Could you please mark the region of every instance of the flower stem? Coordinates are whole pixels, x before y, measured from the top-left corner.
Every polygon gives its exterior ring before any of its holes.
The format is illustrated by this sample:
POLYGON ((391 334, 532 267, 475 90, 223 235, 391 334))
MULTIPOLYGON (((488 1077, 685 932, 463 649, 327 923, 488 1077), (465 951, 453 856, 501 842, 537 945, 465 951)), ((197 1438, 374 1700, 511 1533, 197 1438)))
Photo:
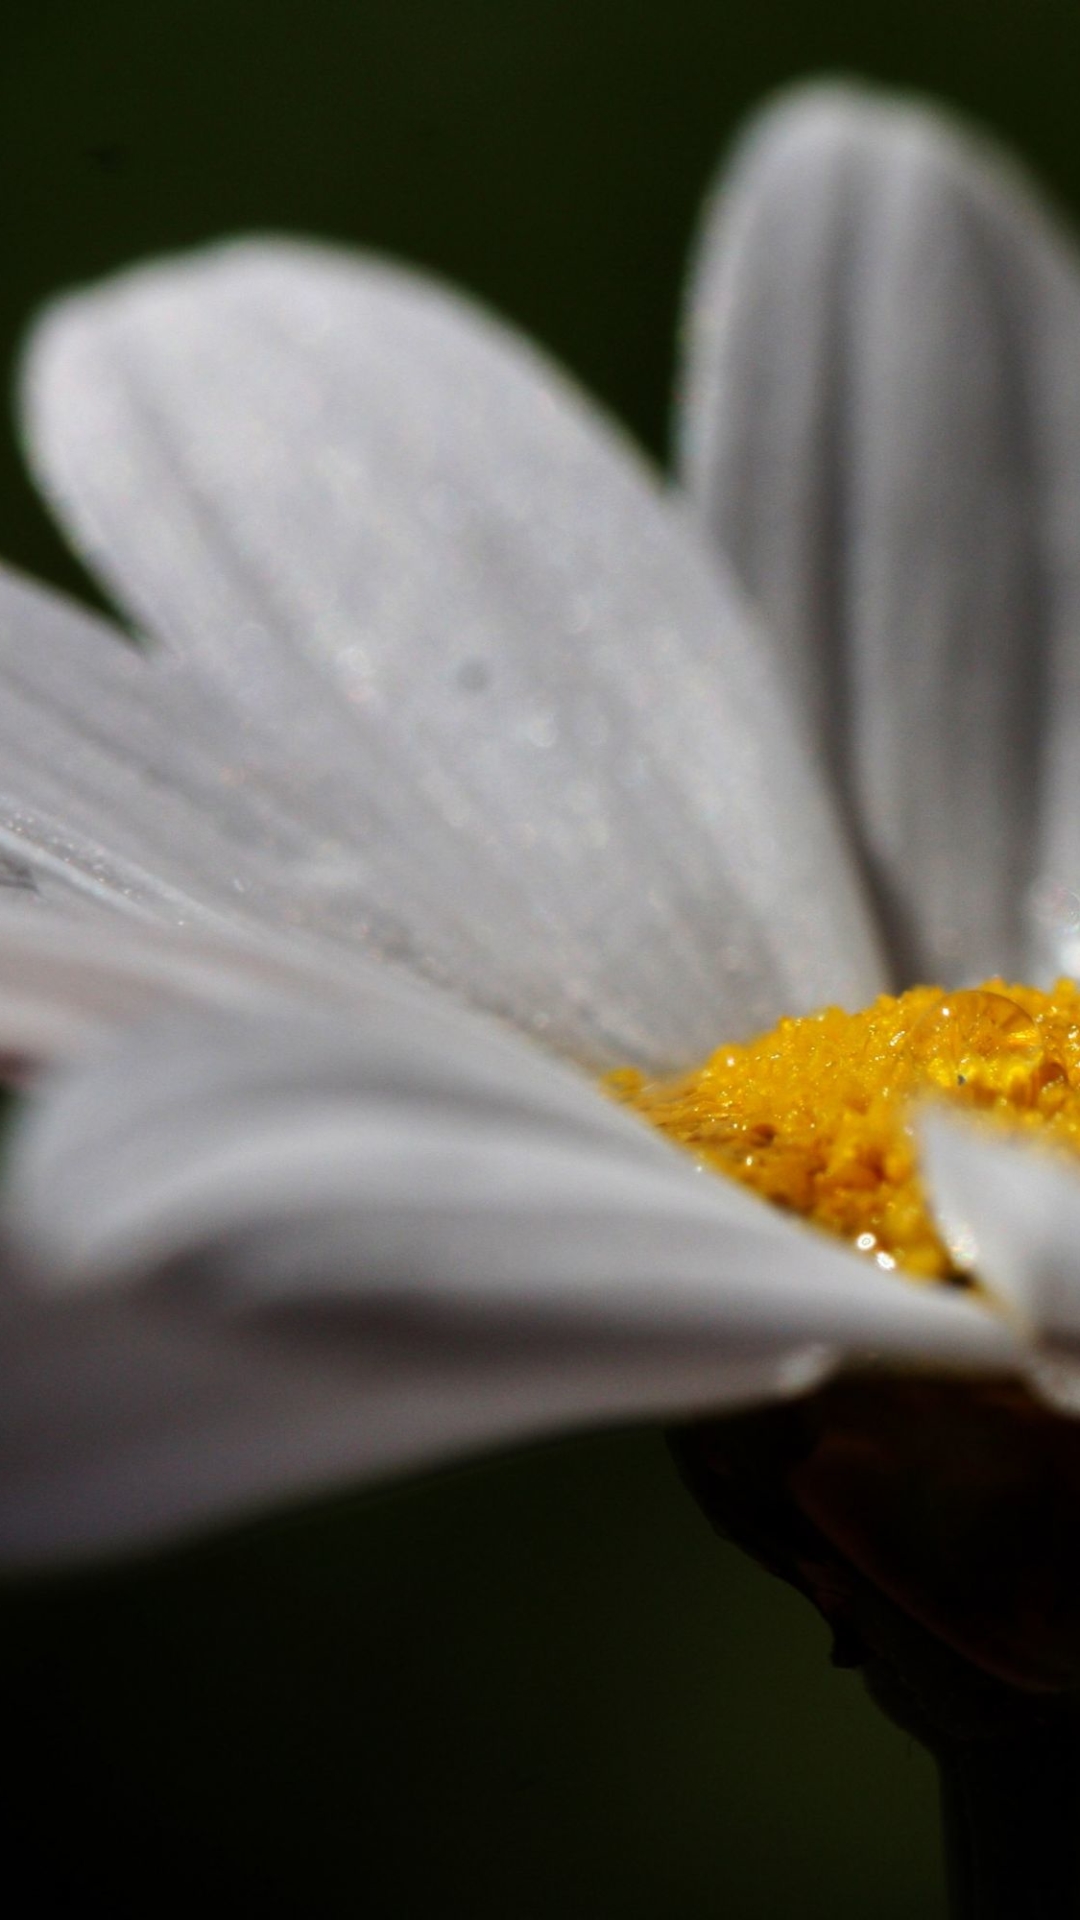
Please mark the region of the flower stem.
POLYGON ((948 1890, 953 1920, 1075 1920, 1080 1913, 1080 1721, 1070 1712, 989 1738, 961 1740, 938 1750, 948 1890))

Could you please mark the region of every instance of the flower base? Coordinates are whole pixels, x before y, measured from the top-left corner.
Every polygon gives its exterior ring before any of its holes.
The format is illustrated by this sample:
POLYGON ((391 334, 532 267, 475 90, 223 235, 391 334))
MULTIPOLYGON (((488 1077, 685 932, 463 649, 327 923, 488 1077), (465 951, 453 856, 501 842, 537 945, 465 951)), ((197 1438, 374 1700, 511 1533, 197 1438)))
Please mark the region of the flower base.
POLYGON ((810 1599, 832 1628, 834 1663, 860 1669, 879 1708, 933 1753, 940 1769, 950 1900, 955 1920, 1060 1920, 1080 1914, 1080 1425, 1049 1414, 1012 1381, 974 1383, 892 1375, 846 1379, 784 1407, 680 1430, 671 1441, 683 1478, 714 1527, 810 1599))

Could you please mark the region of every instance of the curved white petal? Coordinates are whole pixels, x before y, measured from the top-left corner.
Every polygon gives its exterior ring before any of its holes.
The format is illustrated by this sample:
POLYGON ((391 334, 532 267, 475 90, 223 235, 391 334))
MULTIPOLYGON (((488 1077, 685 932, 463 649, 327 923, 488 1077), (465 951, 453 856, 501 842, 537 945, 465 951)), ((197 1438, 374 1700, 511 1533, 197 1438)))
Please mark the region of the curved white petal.
POLYGON ((0 1058, 36 1065, 82 1053, 106 1031, 130 1027, 173 1012, 208 1010, 240 1012, 284 999, 305 1009, 351 1009, 368 1004, 372 997, 431 1018, 431 1007, 442 1007, 450 1025, 462 1011, 427 984, 358 953, 346 957, 294 934, 287 938, 248 928, 173 929, 136 920, 67 918, 47 911, 27 912, 0 897, 0 1058))
POLYGON ((1080 285, 1075 260, 1021 180, 943 116, 835 87, 786 97, 749 131, 709 211, 691 300, 683 430, 684 468, 703 519, 771 628, 832 767, 904 977, 958 978, 1028 965, 1028 886, 1044 868, 1080 900, 1080 285))
POLYGON ((719 574, 632 451, 548 363, 493 322, 415 275, 308 246, 239 245, 129 275, 51 311, 32 342, 27 371, 28 434, 33 465, 90 559, 143 624, 194 659, 266 749, 258 772, 317 805, 333 846, 313 863, 310 921, 411 961, 581 1057, 672 1062, 827 997, 857 1004, 880 985, 879 961, 842 841, 772 661, 719 574))
POLYGON ((169 1533, 307 1490, 356 1481, 571 1425, 707 1411, 806 1388, 839 1357, 925 1356, 966 1367, 1000 1366, 1013 1349, 1005 1325, 959 1298, 907 1287, 706 1174, 579 1078, 469 1016, 432 1004, 429 1018, 376 998, 352 1020, 325 1021, 290 1009, 256 1019, 188 1018, 153 1028, 51 1085, 16 1136, 9 1175, 8 1233, 26 1265, 0 1291, 7 1340, 0 1408, 0 1543, 9 1555, 33 1557, 169 1533))
POLYGON ((320 852, 320 823, 285 802, 261 776, 249 737, 197 678, 162 657, 150 658, 109 625, 56 595, 0 568, 0 907, 30 912, 40 906, 79 916, 105 916, 199 928, 255 922, 288 930, 294 922, 294 901, 320 852))
POLYGON ((1004 1140, 982 1128, 931 1112, 922 1124, 927 1182, 934 1211, 957 1263, 977 1271, 982 1281, 1002 1302, 1031 1353, 1026 1368, 1044 1395, 1080 1415, 1080 1171, 1054 1152, 1020 1137, 1004 1140))
MULTIPOLYGON (((379 906, 378 862, 384 846, 400 861, 406 848, 392 819, 368 817, 358 808, 340 822, 323 794, 320 762, 300 769, 280 735, 263 736, 250 715, 232 708, 185 663, 131 646, 118 630, 51 592, 0 568, 0 917, 8 930, 36 920, 39 908, 70 921, 122 921, 147 931, 149 952, 158 952, 150 928, 167 925, 211 941, 296 949, 292 962, 278 950, 278 970, 331 976, 355 965, 364 945, 395 956, 409 947, 393 902, 379 906)), ((12 951, 0 954, 0 974, 9 990, 0 1010, 0 1029, 17 1025, 29 1008, 47 1050, 55 1022, 82 992, 71 973, 52 1008, 47 999, 59 979, 51 956, 41 976, 27 971, 27 940, 16 937, 12 951)), ((476 946, 463 916, 458 958, 465 973, 476 946)), ((53 956, 63 951, 63 930, 41 935, 53 956)), ((105 952, 124 951, 123 935, 101 933, 105 952)), ((190 965, 190 948, 180 944, 176 965, 181 975, 190 965)), ((159 954, 151 969, 169 971, 168 956, 159 954)))

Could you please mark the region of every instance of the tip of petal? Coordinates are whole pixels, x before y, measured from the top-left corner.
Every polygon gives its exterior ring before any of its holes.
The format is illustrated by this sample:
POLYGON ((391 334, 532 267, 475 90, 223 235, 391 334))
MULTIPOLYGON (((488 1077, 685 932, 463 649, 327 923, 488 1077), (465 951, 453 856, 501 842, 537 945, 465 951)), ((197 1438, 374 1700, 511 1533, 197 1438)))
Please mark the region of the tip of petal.
POLYGON ((954 186, 967 185, 980 195, 990 188, 997 195, 1022 196, 1025 219, 1031 218, 1030 188, 1023 168, 960 112, 919 94, 896 94, 855 79, 826 77, 784 88, 768 99, 746 124, 722 183, 726 191, 732 171, 764 166, 795 172, 804 180, 843 164, 872 168, 886 162, 950 179, 954 186))

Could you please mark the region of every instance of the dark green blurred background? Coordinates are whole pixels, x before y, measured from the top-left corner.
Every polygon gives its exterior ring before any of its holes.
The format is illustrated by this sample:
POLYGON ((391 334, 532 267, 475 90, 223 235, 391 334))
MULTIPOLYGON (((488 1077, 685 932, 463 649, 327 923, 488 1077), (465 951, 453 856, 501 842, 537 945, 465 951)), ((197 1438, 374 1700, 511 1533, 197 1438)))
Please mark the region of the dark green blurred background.
MULTIPOLYGON (((855 1679, 828 1671, 826 1636, 806 1609, 714 1541, 679 1489, 656 1434, 569 1443, 259 1529, 136 1568, 8 1590, 0 1640, 7 1746, 19 1761, 9 1846, 35 1875, 27 1914, 58 1898, 61 1911, 214 1912, 593 1920, 829 1913, 830 1920, 940 1915, 933 1775, 920 1753, 874 1718, 855 1679)), ((0 35, 0 175, 4 198, 0 352, 8 361, 31 309, 51 292, 138 256, 244 227, 298 229, 392 250, 464 283, 542 338, 662 457, 681 266, 702 190, 725 140, 760 95, 799 75, 840 70, 937 93, 985 120, 1029 158, 1068 208, 1080 209, 1079 17, 1074 0, 886 0, 849 10, 832 0, 533 0, 10 0, 0 35)), ((76 592, 88 590, 29 493, 8 438, 0 452, 0 552, 76 592)))

